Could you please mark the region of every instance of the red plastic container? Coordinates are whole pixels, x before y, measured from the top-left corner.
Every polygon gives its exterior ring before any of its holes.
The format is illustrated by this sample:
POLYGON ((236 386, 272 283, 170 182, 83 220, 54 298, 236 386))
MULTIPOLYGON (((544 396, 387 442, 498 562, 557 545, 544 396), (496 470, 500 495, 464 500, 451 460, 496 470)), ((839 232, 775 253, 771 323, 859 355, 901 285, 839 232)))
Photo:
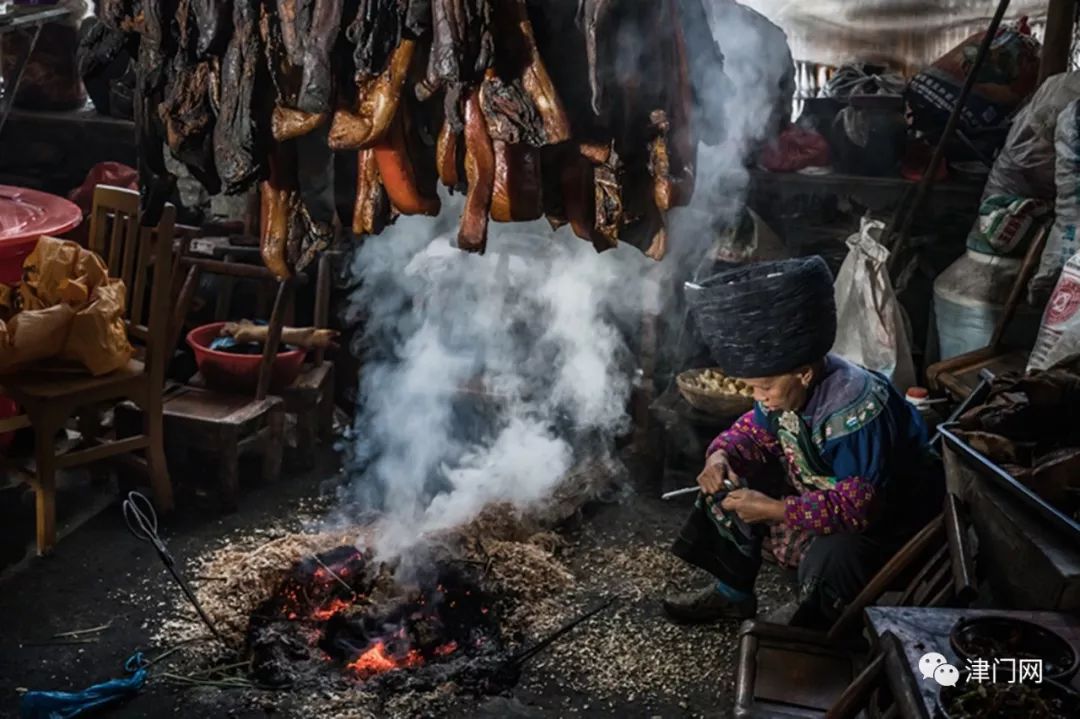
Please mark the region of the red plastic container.
POLYGON ((21 280, 23 262, 36 245, 38 238, 43 235, 58 236, 78 226, 82 220, 82 213, 74 203, 55 195, 19 187, 0 185, 0 283, 15 284, 21 280))
MULTIPOLYGON (((194 352, 196 364, 209 387, 225 391, 250 391, 256 388, 261 355, 243 355, 213 350, 208 347, 219 335, 226 322, 217 322, 195 328, 187 334, 187 342, 194 352)), ((279 351, 272 366, 271 389, 289 386, 300 373, 306 354, 304 349, 279 351)))

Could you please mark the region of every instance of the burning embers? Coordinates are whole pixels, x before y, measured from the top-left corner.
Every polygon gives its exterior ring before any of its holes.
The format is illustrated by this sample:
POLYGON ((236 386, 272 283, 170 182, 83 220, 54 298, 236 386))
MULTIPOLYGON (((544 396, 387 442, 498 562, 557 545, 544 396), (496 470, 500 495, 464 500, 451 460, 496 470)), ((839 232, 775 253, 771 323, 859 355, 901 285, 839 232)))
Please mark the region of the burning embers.
POLYGON ((354 547, 341 547, 317 556, 313 555, 295 565, 275 595, 261 605, 252 617, 249 634, 254 657, 254 670, 262 682, 275 685, 290 684, 325 675, 328 668, 360 681, 440 683, 464 673, 491 675, 498 672, 502 644, 489 597, 463 567, 449 562, 437 566, 428 580, 409 585, 400 584, 386 565, 376 565, 354 547))

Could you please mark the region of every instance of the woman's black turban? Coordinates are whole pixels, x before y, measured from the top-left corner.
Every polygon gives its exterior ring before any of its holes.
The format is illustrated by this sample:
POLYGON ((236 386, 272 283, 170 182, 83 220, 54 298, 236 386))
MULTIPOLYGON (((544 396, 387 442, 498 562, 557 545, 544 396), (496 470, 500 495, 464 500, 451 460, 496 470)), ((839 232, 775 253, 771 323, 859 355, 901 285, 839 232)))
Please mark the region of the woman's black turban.
POLYGON ((697 328, 719 368, 730 377, 755 378, 784 374, 823 359, 835 342, 837 323, 832 274, 818 255, 782 261, 753 263, 719 273, 699 283, 687 285, 687 300, 697 328))

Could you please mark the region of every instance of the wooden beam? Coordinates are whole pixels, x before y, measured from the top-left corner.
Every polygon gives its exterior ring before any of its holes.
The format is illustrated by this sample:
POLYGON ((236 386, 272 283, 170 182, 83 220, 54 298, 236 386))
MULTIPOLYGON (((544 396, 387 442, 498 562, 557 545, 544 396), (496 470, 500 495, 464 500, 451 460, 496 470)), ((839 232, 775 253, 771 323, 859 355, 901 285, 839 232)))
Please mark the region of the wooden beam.
POLYGON ((55 466, 59 469, 86 464, 120 454, 147 448, 149 444, 148 438, 144 435, 137 436, 100 444, 87 449, 66 453, 56 458, 55 466))
POLYGON ((1048 77, 1068 70, 1070 52, 1072 43, 1076 9, 1076 0, 1049 0, 1047 8, 1047 17, 1041 57, 1038 81, 1040 86, 1048 77))

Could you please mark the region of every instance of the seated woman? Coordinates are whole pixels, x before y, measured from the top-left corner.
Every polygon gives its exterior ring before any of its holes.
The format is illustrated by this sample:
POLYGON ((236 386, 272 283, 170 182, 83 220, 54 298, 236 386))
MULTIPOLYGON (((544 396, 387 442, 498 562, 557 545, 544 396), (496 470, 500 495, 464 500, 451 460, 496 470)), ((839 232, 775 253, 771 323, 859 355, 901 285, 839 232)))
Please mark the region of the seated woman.
POLYGON ((822 627, 832 622, 894 552, 940 511, 945 489, 939 465, 929 450, 926 425, 920 415, 884 377, 828 353, 835 340, 837 322, 831 274, 820 256, 750 265, 716 275, 688 294, 692 313, 718 367, 729 376, 741 379, 753 389, 756 406, 710 444, 704 469, 698 477, 701 493, 673 548, 675 555, 715 576, 716 582, 702 590, 665 600, 665 610, 673 619, 690 623, 755 616, 757 605, 753 586, 764 554, 798 574, 799 602, 792 625, 822 627))

